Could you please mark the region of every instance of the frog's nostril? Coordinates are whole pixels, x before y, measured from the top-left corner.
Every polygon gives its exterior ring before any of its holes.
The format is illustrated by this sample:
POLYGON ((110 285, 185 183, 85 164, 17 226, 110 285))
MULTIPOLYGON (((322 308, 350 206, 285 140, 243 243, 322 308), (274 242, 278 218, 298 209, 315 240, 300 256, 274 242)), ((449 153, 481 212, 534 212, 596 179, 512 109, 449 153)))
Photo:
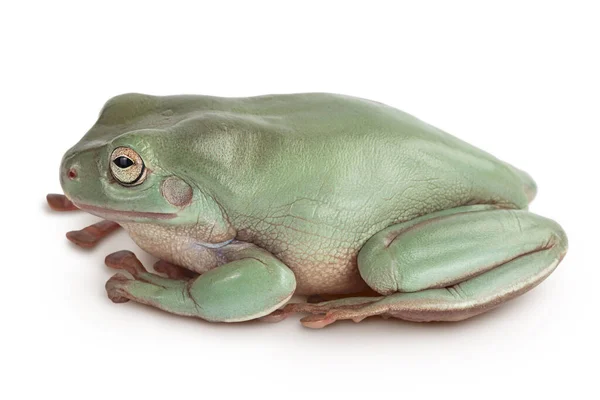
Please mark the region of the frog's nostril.
POLYGON ((67 177, 72 180, 76 178, 77 176, 77 172, 74 168, 70 168, 67 173, 67 177))

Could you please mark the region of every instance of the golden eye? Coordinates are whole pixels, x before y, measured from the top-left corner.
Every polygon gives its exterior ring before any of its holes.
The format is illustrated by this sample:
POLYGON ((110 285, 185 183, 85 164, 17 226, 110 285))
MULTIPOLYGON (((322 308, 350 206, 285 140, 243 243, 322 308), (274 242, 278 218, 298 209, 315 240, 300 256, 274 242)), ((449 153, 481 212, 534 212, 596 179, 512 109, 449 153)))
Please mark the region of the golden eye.
POLYGON ((121 184, 128 186, 140 184, 145 180, 146 174, 146 169, 142 159, 137 152, 130 148, 124 147, 117 147, 112 153, 110 159, 110 170, 113 177, 121 184))

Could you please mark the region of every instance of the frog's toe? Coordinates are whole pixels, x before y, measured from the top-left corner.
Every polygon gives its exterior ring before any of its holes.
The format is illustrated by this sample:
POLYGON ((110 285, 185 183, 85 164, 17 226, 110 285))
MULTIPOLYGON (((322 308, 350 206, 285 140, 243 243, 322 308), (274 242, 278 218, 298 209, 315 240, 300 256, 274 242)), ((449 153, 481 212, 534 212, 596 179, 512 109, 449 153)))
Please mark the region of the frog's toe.
POLYGON ((383 298, 381 295, 376 297, 350 297, 316 303, 292 303, 288 304, 281 309, 277 310, 266 316, 259 319, 264 322, 278 322, 296 313, 308 313, 312 315, 306 317, 301 320, 302 324, 308 327, 315 328, 320 328, 335 322, 337 315, 336 313, 344 310, 359 308, 383 298))
POLYGON ((63 194, 55 194, 51 193, 46 196, 47 203, 52 210, 57 211, 74 211, 79 209, 63 194))
POLYGON ((131 279, 120 273, 118 273, 113 276, 107 281, 105 286, 109 299, 115 303, 124 303, 129 301, 129 298, 127 296, 126 286, 131 279))
POLYGON ((112 221, 104 220, 77 231, 71 231, 66 234, 67 238, 73 243, 80 247, 87 248, 91 248, 95 246, 105 237, 120 227, 120 225, 112 221))
MULTIPOLYGON (((122 250, 108 255, 105 259, 105 263, 108 267, 128 272, 133 278, 133 282, 142 282, 158 286, 164 288, 169 288, 174 287, 178 288, 185 284, 186 281, 177 279, 169 279, 147 271, 143 265, 133 252, 126 250, 122 250)), ((114 276, 125 276, 122 274, 118 274, 114 276)))
POLYGON ((269 314, 258 319, 259 321, 269 323, 276 323, 281 321, 285 319, 291 315, 292 314, 291 312, 287 312, 282 309, 278 309, 280 310, 276 310, 269 314))
POLYGON ((336 321, 334 313, 328 313, 324 315, 318 314, 310 315, 301 319, 301 322, 303 326, 314 329, 319 329, 329 325, 336 321))
POLYGON ((370 312, 366 313, 362 310, 368 307, 360 307, 356 308, 345 308, 330 311, 325 314, 316 314, 310 315, 301 319, 301 322, 303 326, 314 329, 318 329, 323 328, 339 320, 351 320, 356 323, 360 322, 368 316, 377 315, 370 312))
MULTIPOLYGON (((71 231, 66 234, 67 237, 70 241, 78 246, 85 248, 91 248, 98 244, 102 239, 120 227, 120 225, 112 221, 104 220, 77 231, 71 231)), ((55 211, 74 211, 79 209, 64 195, 60 194, 49 194, 45 197, 50 208, 55 211)))
POLYGON ((109 254, 105 259, 105 264, 109 267, 115 269, 120 269, 124 270, 128 272, 135 277, 138 277, 142 274, 147 272, 143 265, 131 251, 123 250, 113 253, 109 254))
POLYGON ((288 313, 300 313, 321 314, 325 314, 334 310, 349 309, 358 308, 376 301, 383 298, 381 295, 376 297, 350 297, 316 303, 291 303, 285 306, 283 310, 288 313))
POLYGON ((389 309, 386 305, 382 304, 383 296, 378 298, 371 298, 371 301, 365 303, 364 301, 346 305, 342 304, 333 304, 325 314, 316 314, 310 315, 301 319, 302 325, 309 328, 319 329, 327 326, 337 321, 344 320, 351 320, 356 323, 360 322, 368 317, 375 316, 380 316, 386 319, 392 316, 388 313, 389 309))
POLYGON ((146 271, 142 264, 132 252, 126 251, 120 251, 106 257, 106 264, 110 267, 123 270, 132 275, 132 278, 122 273, 117 273, 108 280, 105 286, 109 299, 116 303, 123 303, 130 300, 162 309, 166 311, 181 315, 192 316, 196 315, 194 302, 190 300, 186 290, 188 282, 183 280, 168 279, 146 271))

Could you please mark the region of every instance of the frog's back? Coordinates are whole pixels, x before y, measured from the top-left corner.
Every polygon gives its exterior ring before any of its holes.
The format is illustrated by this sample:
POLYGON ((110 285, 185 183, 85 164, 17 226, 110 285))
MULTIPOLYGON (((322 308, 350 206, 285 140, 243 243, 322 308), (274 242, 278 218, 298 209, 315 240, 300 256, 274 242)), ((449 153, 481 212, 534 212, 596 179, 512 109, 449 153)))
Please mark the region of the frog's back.
POLYGON ((264 96, 248 98, 224 98, 200 96, 143 97, 137 100, 140 117, 127 124, 127 129, 150 127, 163 129, 173 135, 173 143, 181 142, 181 151, 175 152, 181 163, 195 166, 197 178, 222 204, 238 233, 238 239, 255 243, 275 254, 294 270, 298 283, 298 293, 342 293, 361 289, 362 283, 356 269, 356 254, 364 242, 380 230, 392 224, 437 211, 465 205, 490 204, 513 208, 525 208, 535 185, 527 175, 485 152, 407 114, 377 102, 332 94, 297 94, 264 96))
MULTIPOLYGON (((527 174, 468 144, 408 114, 380 103, 348 96, 317 93, 237 98, 190 97, 195 101, 183 102, 188 109, 188 119, 181 125, 194 124, 200 119, 206 128, 206 115, 214 125, 228 128, 219 130, 217 147, 222 148, 223 138, 228 142, 228 154, 217 162, 220 170, 216 173, 236 182, 233 191, 246 191, 249 181, 254 191, 264 188, 287 199, 312 198, 348 206, 343 208, 350 209, 370 203, 395 215, 396 220, 405 220, 440 209, 467 204, 493 204, 514 208, 526 208, 536 186, 527 174)), ((212 138, 199 134, 197 140, 209 142, 212 138)), ((268 202, 269 206, 288 203, 268 202)), ((215 150, 209 143, 207 151, 215 150)))
MULTIPOLYGON (((378 102, 347 96, 322 93, 307 93, 236 98, 188 95, 163 97, 132 94, 118 96, 108 102, 97 125, 105 127, 113 135, 137 129, 156 128, 165 130, 187 147, 194 141, 194 150, 204 154, 191 154, 191 157, 209 157, 212 164, 218 164, 217 179, 224 176, 236 180, 237 187, 244 188, 243 179, 250 178, 272 184, 290 182, 307 196, 312 192, 305 184, 311 186, 317 181, 319 187, 335 185, 334 192, 341 191, 343 199, 347 197, 346 188, 356 199, 357 187, 390 188, 401 199, 400 204, 414 208, 409 195, 399 196, 398 189, 423 192, 433 201, 437 192, 443 191, 442 197, 451 197, 461 203, 492 203, 520 208, 527 207, 528 195, 523 190, 524 185, 532 193, 536 186, 528 175, 488 154, 406 113, 378 102), (227 155, 220 151, 221 159, 212 155, 216 147, 219 151, 226 147, 227 155)), ((376 202, 390 196, 378 197, 371 192, 368 198, 376 202)), ((410 212, 406 212, 405 218, 415 217, 410 212)), ((427 201, 417 196, 419 204, 427 201)), ((183 157, 186 150, 176 153, 183 157)))

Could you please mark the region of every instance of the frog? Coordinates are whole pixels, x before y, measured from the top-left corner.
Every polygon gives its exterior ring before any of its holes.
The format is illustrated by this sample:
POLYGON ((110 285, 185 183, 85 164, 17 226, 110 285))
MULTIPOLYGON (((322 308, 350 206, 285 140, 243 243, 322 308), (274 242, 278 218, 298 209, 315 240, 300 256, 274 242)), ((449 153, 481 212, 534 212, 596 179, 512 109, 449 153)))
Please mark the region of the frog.
POLYGON ((567 235, 557 222, 528 211, 538 187, 529 174, 409 114, 382 103, 345 95, 322 93, 278 94, 242 98, 193 95, 156 96, 129 92, 106 101, 93 127, 62 157, 59 176, 63 194, 48 194, 49 206, 60 211, 80 210, 101 217, 101 221, 80 231, 69 232, 66 237, 80 246, 91 247, 115 230, 123 228, 140 248, 158 259, 153 271, 145 268, 134 253, 126 250, 107 255, 105 264, 118 270, 106 283, 107 296, 115 303, 134 301, 175 314, 213 322, 280 321, 295 313, 305 314, 300 323, 309 328, 322 328, 340 320, 360 321, 373 316, 419 322, 464 320, 488 311, 532 289, 552 273, 568 251, 567 235), (307 301, 292 300, 304 295, 307 301))

